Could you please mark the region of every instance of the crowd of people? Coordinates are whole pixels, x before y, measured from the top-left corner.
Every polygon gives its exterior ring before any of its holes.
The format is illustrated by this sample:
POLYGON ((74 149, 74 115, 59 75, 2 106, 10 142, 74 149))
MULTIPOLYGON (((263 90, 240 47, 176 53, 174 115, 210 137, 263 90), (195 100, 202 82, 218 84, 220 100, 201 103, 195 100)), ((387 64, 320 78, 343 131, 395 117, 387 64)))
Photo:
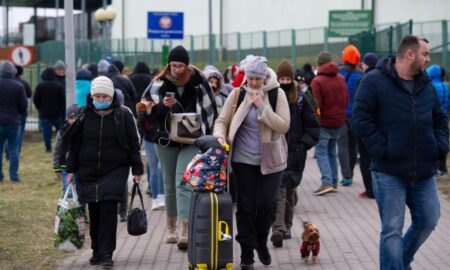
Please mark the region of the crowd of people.
MULTIPOLYGON (((415 253, 437 225, 440 213, 435 178, 447 172, 449 88, 445 80, 445 70, 437 65, 426 68, 430 61, 428 40, 414 36, 406 36, 401 40, 396 56, 386 56, 381 59, 373 52, 362 56, 354 45, 345 46, 339 63, 329 52, 320 52, 314 65, 306 64, 296 71, 288 60, 281 61, 274 70, 268 67, 266 57, 249 55, 237 65, 232 65, 222 73, 217 67, 207 66, 202 70, 190 64, 189 54, 183 46, 177 46, 170 51, 167 65, 161 70, 151 70, 145 62, 137 63, 132 74, 128 73, 122 62, 101 60, 98 64, 85 64, 76 73, 75 104, 66 104, 65 65, 61 60, 41 73, 42 82, 35 89, 32 100, 39 114, 46 152, 53 152, 55 174, 63 181, 63 191, 72 182, 76 183, 80 202, 88 205, 92 255, 90 264, 111 267, 116 243, 117 221, 127 221, 128 177, 138 184, 144 172, 140 148, 145 152, 148 188, 147 192, 152 198, 152 210, 166 210, 166 242, 184 250, 188 248, 189 204, 193 188, 181 183, 184 171, 198 150, 193 144, 176 142, 171 136, 170 116, 177 113, 191 113, 197 116, 201 124, 201 135, 214 135, 221 144, 229 144, 231 169, 235 178, 237 198, 237 239, 241 248, 241 269, 253 269, 255 249, 260 262, 266 265, 272 264, 267 242, 278 248, 283 246, 283 241, 292 238, 293 212, 298 200, 297 188, 301 183, 308 150, 314 148, 314 154, 321 176, 315 195, 320 196, 338 192, 338 183, 343 187, 352 185, 355 164, 359 161, 365 189, 358 196, 376 199, 381 216, 380 269, 409 269, 415 253), (406 204, 412 213, 412 223, 404 236, 402 230, 406 204), (55 149, 51 141, 53 128, 59 131, 55 149), (343 178, 339 179, 338 164, 343 178)), ((22 69, 5 60, 0 67, 0 149, 5 150, 10 163, 9 173, 11 181, 18 182, 19 155, 27 114, 27 98, 31 99, 30 86, 20 78, 22 69)), ((0 166, 0 182, 5 178, 0 166)))

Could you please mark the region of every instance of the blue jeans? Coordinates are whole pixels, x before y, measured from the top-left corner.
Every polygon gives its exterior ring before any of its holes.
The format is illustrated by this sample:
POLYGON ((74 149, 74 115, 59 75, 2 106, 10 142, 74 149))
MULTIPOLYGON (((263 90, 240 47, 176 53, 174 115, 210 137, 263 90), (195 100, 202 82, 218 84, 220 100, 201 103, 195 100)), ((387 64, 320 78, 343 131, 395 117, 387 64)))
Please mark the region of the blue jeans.
MULTIPOLYGON (((4 149, 5 141, 7 144, 7 151, 9 156, 9 160, 10 164, 9 171, 10 181, 18 181, 19 179, 18 173, 19 165, 19 142, 18 142, 20 130, 20 125, 0 125, 0 149, 4 149)), ((4 176, 2 168, 3 156, 3 150, 0 156, 0 181, 3 180, 4 176)))
POLYGON ((327 186, 337 185, 338 176, 337 165, 336 144, 339 128, 327 128, 321 127, 320 130, 319 142, 315 145, 315 153, 317 161, 318 166, 321 174, 322 185, 327 186))
MULTIPOLYGON (((27 117, 27 115, 20 115, 20 120, 21 122, 19 135, 18 144, 19 142, 19 147, 18 151, 20 156, 21 148, 22 144, 24 135, 25 128, 27 117)), ((9 155, 8 151, 7 142, 5 144, 5 151, 6 157, 9 161, 9 155)))
POLYGON ((373 171, 372 174, 374 194, 378 205, 381 220, 380 255, 380 269, 394 269, 398 270, 409 269, 415 254, 419 248, 426 240, 437 225, 440 215, 440 205, 434 176, 427 179, 417 180, 411 180, 379 172, 373 171), (410 210, 412 222, 404 236, 402 231, 404 223, 406 204, 410 210))
POLYGON ((156 154, 155 149, 155 144, 144 139, 144 147, 147 160, 147 176, 148 184, 152 190, 152 197, 155 198, 159 195, 164 194, 164 184, 163 177, 161 169, 161 165, 156 154))
POLYGON ((41 122, 43 131, 43 136, 45 144, 46 150, 51 150, 51 141, 52 131, 53 125, 55 128, 57 132, 61 127, 61 117, 55 117, 53 118, 41 118, 41 122))

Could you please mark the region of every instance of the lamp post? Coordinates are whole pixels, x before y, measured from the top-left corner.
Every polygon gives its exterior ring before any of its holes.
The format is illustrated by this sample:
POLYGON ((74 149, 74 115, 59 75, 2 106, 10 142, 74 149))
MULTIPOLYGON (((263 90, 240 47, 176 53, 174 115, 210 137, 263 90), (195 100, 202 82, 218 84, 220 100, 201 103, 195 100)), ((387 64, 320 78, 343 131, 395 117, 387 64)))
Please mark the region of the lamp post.
POLYGON ((115 11, 112 7, 109 7, 105 9, 103 8, 99 8, 95 13, 95 18, 96 20, 100 25, 102 29, 103 33, 104 45, 106 54, 105 59, 111 63, 112 62, 111 41, 111 27, 114 20, 116 16, 116 12, 115 11))

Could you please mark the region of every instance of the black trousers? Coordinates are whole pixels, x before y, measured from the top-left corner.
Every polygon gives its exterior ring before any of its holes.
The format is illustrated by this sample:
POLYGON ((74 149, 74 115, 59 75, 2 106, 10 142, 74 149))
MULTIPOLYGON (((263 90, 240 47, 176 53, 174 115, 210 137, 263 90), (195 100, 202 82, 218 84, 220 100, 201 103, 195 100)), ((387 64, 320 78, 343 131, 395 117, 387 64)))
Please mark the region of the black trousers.
POLYGON ((89 203, 90 231, 91 243, 91 247, 94 253, 102 258, 112 258, 112 255, 116 247, 117 221, 117 201, 103 201, 95 203, 89 203))
POLYGON ((128 182, 126 182, 126 184, 124 188, 124 193, 122 199, 119 203, 119 214, 127 213, 128 209, 128 182))
POLYGON ((370 157, 368 151, 364 145, 363 144, 361 140, 359 140, 358 145, 358 149, 360 157, 360 169, 367 196, 373 198, 374 196, 372 185, 372 179, 370 169, 370 157))
POLYGON ((261 174, 260 166, 232 162, 233 171, 236 178, 237 198, 237 211, 236 215, 237 229, 237 233, 236 240, 240 243, 242 251, 249 248, 253 249, 266 244, 270 229, 276 217, 276 205, 282 176, 282 172, 265 175, 261 174))

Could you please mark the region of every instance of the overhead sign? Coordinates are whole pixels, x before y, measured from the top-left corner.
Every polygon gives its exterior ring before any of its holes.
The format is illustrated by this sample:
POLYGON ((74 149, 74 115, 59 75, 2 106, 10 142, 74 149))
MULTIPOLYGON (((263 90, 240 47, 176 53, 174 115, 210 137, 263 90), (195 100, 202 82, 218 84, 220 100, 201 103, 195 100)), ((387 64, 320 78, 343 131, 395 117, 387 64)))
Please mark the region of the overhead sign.
POLYGON ((183 12, 148 12, 148 30, 147 37, 150 39, 183 39, 183 12))
POLYGON ((355 34, 372 29, 372 17, 373 15, 371 10, 329 10, 329 18, 328 37, 348 37, 355 34))
POLYGON ((24 66, 29 65, 31 62, 33 57, 32 53, 30 49, 24 46, 18 46, 14 48, 13 48, 10 55, 10 59, 13 63, 17 65, 24 66))

